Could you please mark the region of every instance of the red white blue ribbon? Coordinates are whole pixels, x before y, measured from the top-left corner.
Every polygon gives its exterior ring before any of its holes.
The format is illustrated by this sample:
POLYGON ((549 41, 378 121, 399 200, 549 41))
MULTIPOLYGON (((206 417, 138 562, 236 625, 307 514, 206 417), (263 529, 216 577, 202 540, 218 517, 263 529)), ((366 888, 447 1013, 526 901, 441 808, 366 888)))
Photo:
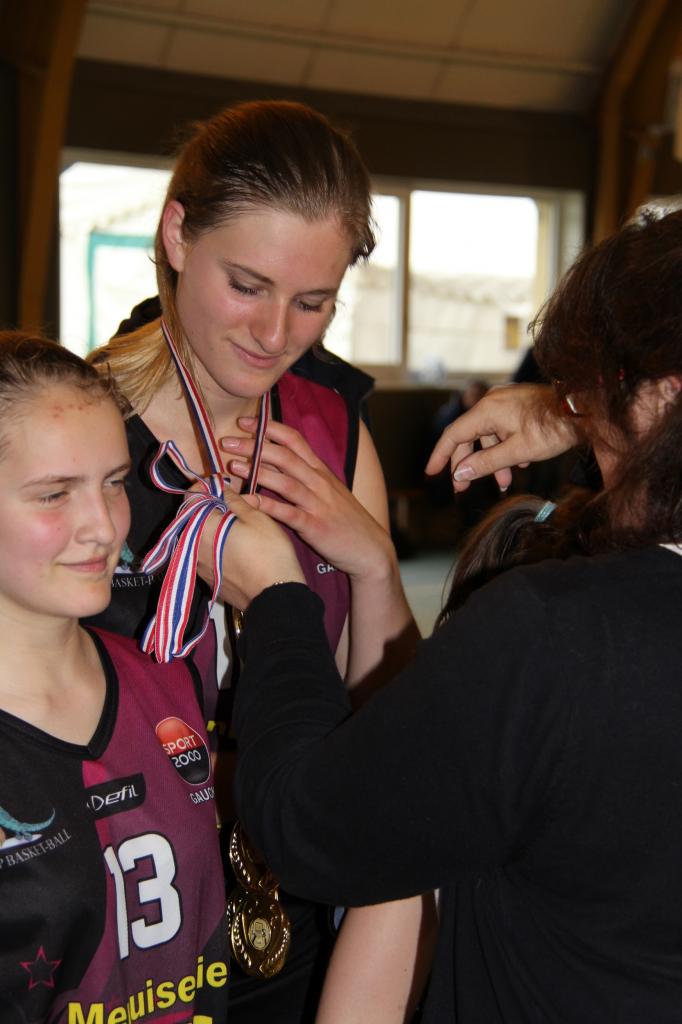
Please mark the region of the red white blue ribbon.
MULTIPOLYGON (((208 627, 211 609, 219 593, 222 576, 222 556, 228 534, 237 517, 227 509, 223 495, 224 472, 220 452, 198 388, 181 359, 166 323, 162 318, 161 327, 182 384, 212 471, 209 477, 202 477, 190 469, 173 440, 162 443, 150 467, 151 479, 163 492, 186 495, 176 516, 144 559, 141 566, 141 572, 153 574, 168 563, 156 611, 146 628, 140 644, 144 652, 153 655, 158 662, 168 662, 177 657, 185 657, 202 638, 208 627), (221 513, 213 544, 214 585, 206 616, 199 632, 187 641, 184 635, 188 624, 195 587, 199 544, 206 522, 214 511, 221 513), (161 461, 167 454, 185 476, 196 483, 199 489, 190 491, 169 482, 163 475, 161 461)), ((251 472, 245 488, 248 494, 255 490, 265 434, 270 412, 270 396, 267 392, 261 399, 251 472)))

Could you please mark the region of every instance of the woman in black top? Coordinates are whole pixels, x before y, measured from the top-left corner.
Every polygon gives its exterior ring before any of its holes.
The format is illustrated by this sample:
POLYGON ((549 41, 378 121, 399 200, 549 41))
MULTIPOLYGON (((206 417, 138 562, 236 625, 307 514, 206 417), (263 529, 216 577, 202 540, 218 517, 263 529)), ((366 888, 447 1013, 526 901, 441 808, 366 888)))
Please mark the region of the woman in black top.
MULTIPOLYGON (((235 791, 250 834, 293 893, 354 906, 441 889, 439 936, 423 1016, 424 1022, 677 1022, 682 1001, 682 875, 681 870, 682 694, 677 643, 682 580, 682 213, 633 225, 585 253, 571 270, 538 322, 536 354, 575 430, 595 449, 605 488, 583 507, 575 532, 583 555, 512 569, 473 594, 420 648, 414 661, 353 716, 321 629, 319 603, 303 585, 287 543, 268 519, 234 497, 240 521, 229 540, 234 599, 247 607, 243 644, 246 665, 235 712, 240 761, 235 791)), ((395 599, 380 570, 389 555, 377 536, 358 543, 358 556, 375 570, 377 602, 395 599)), ((356 965, 363 984, 382 965, 378 941, 375 960, 356 965)))

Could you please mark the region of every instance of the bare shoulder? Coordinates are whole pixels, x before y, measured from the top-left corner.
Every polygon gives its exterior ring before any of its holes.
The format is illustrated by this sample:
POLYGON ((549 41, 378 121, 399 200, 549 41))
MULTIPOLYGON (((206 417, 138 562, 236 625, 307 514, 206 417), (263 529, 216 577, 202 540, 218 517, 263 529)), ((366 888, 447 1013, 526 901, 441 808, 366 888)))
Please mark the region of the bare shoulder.
POLYGON ((381 525, 388 529, 389 524, 387 492, 383 472, 377 451, 368 429, 361 420, 358 441, 358 452, 352 490, 353 494, 381 525))

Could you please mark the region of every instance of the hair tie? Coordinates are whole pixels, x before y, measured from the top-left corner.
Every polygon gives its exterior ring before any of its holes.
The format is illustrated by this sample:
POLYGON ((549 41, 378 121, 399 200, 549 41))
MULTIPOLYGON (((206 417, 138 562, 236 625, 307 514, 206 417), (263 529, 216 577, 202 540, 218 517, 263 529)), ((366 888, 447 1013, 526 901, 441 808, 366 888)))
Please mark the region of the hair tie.
POLYGON ((534 521, 540 523, 546 521, 556 508, 557 504, 551 501, 546 501, 538 511, 534 518, 534 521))

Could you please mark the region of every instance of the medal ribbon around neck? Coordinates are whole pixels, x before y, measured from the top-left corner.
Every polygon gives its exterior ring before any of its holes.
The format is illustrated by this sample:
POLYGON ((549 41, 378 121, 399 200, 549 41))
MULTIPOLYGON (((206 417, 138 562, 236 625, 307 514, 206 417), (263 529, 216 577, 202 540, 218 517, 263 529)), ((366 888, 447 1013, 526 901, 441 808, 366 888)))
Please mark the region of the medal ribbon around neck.
MULTIPOLYGON (((175 517, 142 562, 141 572, 153 574, 168 562, 156 612, 146 627, 140 647, 146 654, 153 654, 157 662, 168 662, 186 656, 202 638, 208 627, 211 609, 218 595, 222 578, 222 557, 227 536, 236 519, 225 503, 223 495, 224 474, 220 451, 198 388, 178 352, 168 326, 162 318, 161 327, 185 393, 190 411, 205 449, 212 473, 206 478, 191 470, 175 443, 169 440, 162 443, 150 466, 150 475, 157 488, 169 493, 186 495, 175 517), (187 641, 184 636, 188 623, 195 588, 199 543, 208 518, 214 510, 222 513, 213 544, 214 585, 206 616, 199 632, 187 641), (192 491, 171 484, 163 475, 161 461, 166 453, 185 476, 195 481, 200 489, 192 491)), ((255 491, 266 429, 270 414, 270 394, 265 392, 260 402, 255 449, 251 472, 245 489, 247 494, 255 491)))

